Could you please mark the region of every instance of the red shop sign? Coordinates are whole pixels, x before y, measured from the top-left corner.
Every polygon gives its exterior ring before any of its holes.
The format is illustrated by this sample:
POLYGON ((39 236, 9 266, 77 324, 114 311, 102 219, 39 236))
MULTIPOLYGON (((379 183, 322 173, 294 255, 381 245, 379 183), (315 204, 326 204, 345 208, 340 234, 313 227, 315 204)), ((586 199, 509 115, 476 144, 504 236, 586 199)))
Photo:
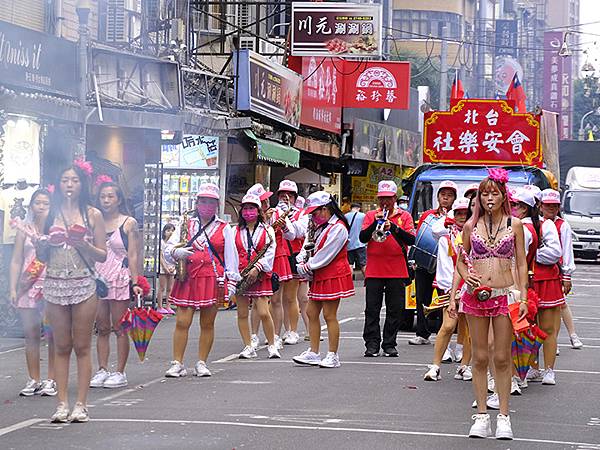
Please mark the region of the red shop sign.
POLYGON ((528 113, 514 113, 513 108, 504 100, 463 99, 453 104, 450 111, 432 111, 424 114, 424 132, 423 161, 431 163, 448 163, 480 165, 484 164, 505 165, 525 165, 542 167, 543 155, 540 139, 540 116, 528 113))
POLYGON ((370 62, 358 61, 344 61, 344 108, 376 108, 409 109, 410 79, 410 62, 394 62, 374 61, 370 62))
POLYGON ((338 59, 335 65, 331 58, 303 57, 302 62, 303 92, 302 99, 301 124, 336 133, 341 133, 343 75, 335 67, 342 68, 342 61, 338 59))

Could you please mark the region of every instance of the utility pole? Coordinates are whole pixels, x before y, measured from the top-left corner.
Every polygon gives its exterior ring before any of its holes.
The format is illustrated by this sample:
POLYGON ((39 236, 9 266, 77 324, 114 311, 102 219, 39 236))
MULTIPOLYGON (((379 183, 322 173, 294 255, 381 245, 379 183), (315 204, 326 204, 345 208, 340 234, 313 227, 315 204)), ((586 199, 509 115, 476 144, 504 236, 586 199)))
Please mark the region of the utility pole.
POLYGON ((445 25, 442 30, 442 38, 440 58, 441 60, 440 68, 441 72, 440 77, 440 95, 439 108, 442 112, 448 109, 447 98, 448 72, 448 29, 445 25))
POLYGON ((80 145, 76 152, 78 156, 84 156, 86 151, 86 138, 87 116, 87 93, 88 85, 87 81, 89 30, 88 23, 91 6, 89 0, 79 0, 76 7, 79 23, 79 40, 78 44, 79 54, 78 62, 79 66, 79 93, 78 98, 80 105, 80 118, 81 126, 80 145))

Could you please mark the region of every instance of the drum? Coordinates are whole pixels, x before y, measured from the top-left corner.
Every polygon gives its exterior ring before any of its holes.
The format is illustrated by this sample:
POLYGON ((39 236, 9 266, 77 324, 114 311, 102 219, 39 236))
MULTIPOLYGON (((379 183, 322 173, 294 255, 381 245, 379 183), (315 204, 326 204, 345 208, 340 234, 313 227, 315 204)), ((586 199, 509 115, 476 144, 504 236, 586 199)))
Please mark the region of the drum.
POLYGON ((432 214, 425 219, 421 225, 415 240, 415 244, 411 248, 409 254, 409 260, 414 260, 418 268, 419 267, 425 269, 432 274, 436 272, 437 252, 438 242, 434 237, 431 228, 434 223, 439 220, 444 220, 444 216, 440 217, 436 217, 432 214))

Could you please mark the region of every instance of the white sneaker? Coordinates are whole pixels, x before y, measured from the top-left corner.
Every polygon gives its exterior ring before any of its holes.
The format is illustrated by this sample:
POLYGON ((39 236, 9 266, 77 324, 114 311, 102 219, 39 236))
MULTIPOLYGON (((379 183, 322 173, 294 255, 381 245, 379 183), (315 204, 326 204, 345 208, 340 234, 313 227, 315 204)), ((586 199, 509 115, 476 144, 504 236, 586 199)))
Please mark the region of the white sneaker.
POLYGON ((127 386, 128 382, 125 373, 118 372, 114 372, 104 381, 103 388, 119 388, 127 386))
POLYGON ((560 356, 560 349, 557 345, 556 356, 560 356))
POLYGON ((281 336, 275 335, 274 339, 275 341, 275 346, 276 346, 278 350, 282 350, 284 345, 283 344, 283 340, 279 337, 281 336))
POLYGON ((42 381, 40 391, 39 389, 39 394, 42 396, 56 396, 57 394, 57 386, 55 381, 50 379, 49 379, 42 381))
POLYGON ((91 379, 90 382, 90 387, 95 388, 99 388, 104 387, 104 382, 109 378, 110 374, 106 369, 102 368, 100 368, 94 375, 91 379))
POLYGON ((454 380, 471 381, 472 379, 472 374, 470 366, 466 365, 462 365, 464 366, 460 366, 456 369, 456 373, 454 376, 454 380))
POLYGON ((321 360, 320 354, 314 353, 310 348, 305 351, 299 355, 292 358, 295 363, 303 365, 310 365, 317 366, 320 364, 321 360))
POLYGON ((459 363, 462 361, 463 355, 463 345, 461 344, 456 344, 454 349, 453 350, 453 356, 454 362, 459 363))
POLYGON ((509 415, 498 414, 497 419, 496 433, 495 434, 496 439, 507 440, 513 440, 513 434, 509 415))
POLYGON ((552 368, 549 368, 544 371, 543 379, 542 380, 542 384, 547 385, 555 385, 556 383, 555 377, 555 373, 552 368))
POLYGON ((269 345, 267 349, 268 351, 269 359, 279 359, 282 357, 281 356, 278 349, 273 345, 269 345))
POLYGON ((341 363, 340 363, 338 354, 334 352, 328 352, 325 358, 320 361, 319 367, 324 368, 337 368, 341 366, 341 363))
POLYGON ((77 402, 74 407, 69 417, 71 422, 80 423, 89 422, 89 416, 88 411, 86 406, 79 402, 77 402))
POLYGON ((543 374, 541 370, 533 368, 529 368, 526 378, 529 382, 541 382, 543 378, 543 374))
POLYGON ((187 376, 187 371, 183 364, 178 361, 175 360, 170 362, 170 368, 166 371, 165 376, 166 377, 171 377, 176 378, 183 377, 187 376))
POLYGON ((488 372, 487 377, 487 385, 488 393, 492 393, 495 392, 495 381, 490 372, 488 372))
POLYGON ((437 381, 441 379, 440 371, 440 367, 437 365, 430 365, 428 370, 424 376, 424 381, 437 381))
POLYGON ((257 354, 254 348, 250 345, 246 346, 245 346, 241 353, 239 355, 239 359, 250 359, 257 358, 257 354))
MULTIPOLYGON (((489 409, 498 410, 499 410, 499 398, 497 393, 492 393, 494 394, 489 395, 486 400, 486 404, 489 409)), ((477 408, 477 401, 475 400, 472 404, 472 408, 477 408)))
POLYGON ((251 345, 255 350, 258 348, 259 344, 259 339, 258 335, 254 334, 252 334, 251 337, 251 345))
POLYGON ((41 388, 41 383, 35 380, 31 379, 29 379, 24 388, 20 391, 19 395, 22 396, 32 396, 39 393, 39 391, 41 388))
POLYGON ((522 380, 519 378, 518 377, 517 382, 521 390, 526 389, 528 386, 528 381, 526 377, 525 380, 522 380))
POLYGON ((482 414, 475 414, 471 417, 474 422, 469 433, 469 437, 476 438, 486 438, 492 435, 490 416, 486 413, 482 414))
POLYGON ((453 354, 450 348, 448 346, 445 351, 442 358, 442 363, 452 363, 453 361, 453 354))
POLYGON ((195 364, 195 368, 194 375, 198 377, 209 377, 213 374, 210 371, 207 367, 205 362, 201 360, 200 360, 195 364))
POLYGON ((289 335, 290 332, 286 330, 285 330, 283 334, 282 336, 281 334, 282 341, 285 341, 289 335))
POLYGON ((571 335, 570 338, 571 345, 573 349, 579 349, 583 348, 584 345, 578 336, 575 333, 571 335))
POLYGON ((288 336, 283 339, 284 344, 289 345, 296 345, 299 341, 300 337, 299 337, 298 333, 294 332, 295 331, 291 331, 286 335, 288 336))
POLYGON ((510 394, 513 395, 522 395, 522 393, 519 385, 517 379, 518 381, 518 377, 513 376, 511 379, 511 390, 510 394))
POLYGON ((409 345, 430 345, 431 343, 429 339, 426 339, 420 336, 416 336, 416 337, 409 339, 408 342, 409 345))
POLYGON ((52 423, 67 423, 69 419, 69 409, 67 404, 63 402, 61 402, 57 407, 56 411, 55 412, 51 417, 51 419, 50 419, 52 423))

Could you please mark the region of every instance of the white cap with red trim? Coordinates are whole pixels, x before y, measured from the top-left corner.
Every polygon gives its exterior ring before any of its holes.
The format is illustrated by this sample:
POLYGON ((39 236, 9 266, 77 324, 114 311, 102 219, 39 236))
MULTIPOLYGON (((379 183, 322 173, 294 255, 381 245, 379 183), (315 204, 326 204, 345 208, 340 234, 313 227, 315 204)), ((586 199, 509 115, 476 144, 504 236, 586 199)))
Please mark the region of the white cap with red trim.
POLYGON ((541 200, 541 190, 538 186, 534 185, 528 185, 530 184, 522 186, 525 189, 531 191, 535 199, 539 201, 541 200))
POLYGON ((304 197, 300 196, 298 196, 295 203, 295 207, 299 209, 303 209, 305 205, 306 201, 306 200, 304 197))
POLYGON ((247 193, 244 197, 243 197, 241 202, 242 206, 245 204, 251 204, 257 206, 259 209, 261 206, 261 202, 260 198, 256 195, 247 193))
POLYGON ((515 189, 511 192, 510 200, 513 202, 519 202, 527 204, 531 207, 535 206, 536 202, 533 191, 531 189, 527 189, 523 187, 515 189))
POLYGON ((438 193, 443 189, 453 189, 456 195, 458 191, 458 188, 455 182, 449 180, 445 180, 440 183, 437 193, 438 191, 438 193))
POLYGON ((462 197, 464 198, 459 198, 455 200, 452 206, 452 211, 463 210, 468 210, 470 205, 470 200, 467 198, 462 197))
POLYGON ((213 183, 204 183, 199 186, 198 194, 197 192, 197 197, 211 198, 214 199, 219 200, 219 189, 217 185, 213 183))
POLYGON ((464 195, 465 197, 469 195, 469 193, 478 191, 479 187, 479 183, 473 183, 469 185, 466 188, 464 195))
POLYGON ((558 191, 551 189, 546 189, 542 191, 541 192, 541 202, 544 204, 559 204, 561 203, 560 198, 560 194, 558 191))
POLYGON ((247 194, 251 194, 255 195, 259 197, 262 202, 272 196, 273 192, 268 191, 264 188, 262 184, 258 183, 256 183, 251 187, 247 190, 247 194))
POLYGON ((312 213, 316 209, 320 207, 324 206, 328 204, 333 200, 330 194, 324 191, 318 191, 313 193, 307 198, 306 203, 306 213, 312 213))
POLYGON ((281 181, 279 185, 278 192, 283 191, 296 193, 297 195, 298 191, 297 184, 293 181, 285 179, 281 181))
POLYGON ((392 196, 396 196, 397 194, 398 188, 395 182, 391 180, 383 180, 378 183, 378 190, 377 197, 392 196))

